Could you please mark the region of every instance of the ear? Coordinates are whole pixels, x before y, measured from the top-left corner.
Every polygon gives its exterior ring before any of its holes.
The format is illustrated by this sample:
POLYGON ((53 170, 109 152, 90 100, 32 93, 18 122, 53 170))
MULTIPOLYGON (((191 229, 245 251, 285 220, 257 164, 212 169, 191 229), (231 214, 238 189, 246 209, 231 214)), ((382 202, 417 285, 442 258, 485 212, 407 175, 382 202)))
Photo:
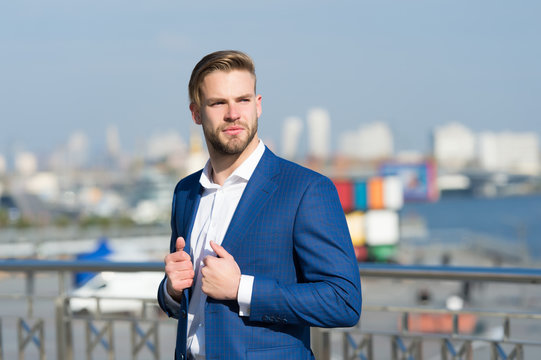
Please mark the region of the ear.
POLYGON ((191 103, 189 107, 192 115, 192 118, 195 124, 200 125, 201 125, 200 107, 195 104, 196 103, 191 103))
POLYGON ((262 100, 262 96, 260 95, 256 95, 256 102, 257 118, 259 118, 261 116, 262 112, 262 104, 261 106, 262 100))

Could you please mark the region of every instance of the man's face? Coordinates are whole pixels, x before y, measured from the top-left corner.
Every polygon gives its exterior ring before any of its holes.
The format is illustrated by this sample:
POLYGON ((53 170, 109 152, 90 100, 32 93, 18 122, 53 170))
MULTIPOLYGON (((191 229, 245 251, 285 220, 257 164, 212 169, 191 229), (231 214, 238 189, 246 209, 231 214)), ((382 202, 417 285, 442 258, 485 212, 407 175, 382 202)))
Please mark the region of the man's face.
POLYGON ((261 96, 255 94, 255 79, 248 71, 234 70, 229 72, 215 71, 207 75, 202 82, 201 91, 201 106, 193 104, 190 107, 194 123, 202 125, 205 138, 210 151, 214 150, 221 155, 235 155, 240 154, 250 145, 255 146, 258 142, 257 134, 258 118, 261 113, 261 96))

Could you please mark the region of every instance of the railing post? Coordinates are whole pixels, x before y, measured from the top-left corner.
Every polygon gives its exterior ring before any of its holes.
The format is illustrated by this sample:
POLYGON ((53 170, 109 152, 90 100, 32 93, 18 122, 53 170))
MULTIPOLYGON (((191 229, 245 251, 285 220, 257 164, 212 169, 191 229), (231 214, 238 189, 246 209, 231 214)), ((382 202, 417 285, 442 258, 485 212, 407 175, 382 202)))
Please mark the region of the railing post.
POLYGON ((448 360, 448 347, 447 339, 443 339, 441 342, 440 348, 441 354, 440 352, 441 358, 441 360, 448 360))
POLYGON ((27 304, 28 308, 27 309, 27 317, 30 318, 33 316, 33 308, 35 281, 34 272, 32 271, 27 271, 26 274, 26 279, 25 284, 26 288, 27 304))
POLYGON ((65 286, 65 279, 66 273, 62 270, 59 274, 59 292, 58 296, 55 300, 56 329, 57 337, 57 348, 58 360, 73 360, 73 346, 72 337, 71 320, 67 308, 69 304, 66 297, 65 286))
POLYGON ((41 360, 45 360, 46 359, 45 344, 44 331, 45 333, 44 324, 42 321, 41 326, 41 330, 39 334, 39 340, 41 345, 39 349, 40 358, 41 360))
POLYGON ((402 315, 402 326, 401 328, 402 332, 409 332, 409 320, 410 316, 409 312, 404 312, 402 315))
POLYGON ((493 360, 498 360, 499 358, 499 354, 498 349, 497 342, 493 342, 492 344, 491 342, 491 355, 490 359, 493 360))
POLYGON ((66 299, 62 294, 55 300, 56 322, 57 344, 57 356, 58 360, 73 360, 73 351, 72 334, 71 323, 70 319, 66 315, 66 309, 67 303, 66 299))
POLYGON ((396 335, 391 337, 391 352, 392 360, 398 360, 399 349, 398 348, 398 335, 397 337, 396 335))
POLYGON ((2 360, 4 359, 3 354, 2 337, 2 321, 0 317, 0 360, 2 360))
POLYGON ((329 332, 317 327, 313 327, 311 330, 311 337, 312 349, 314 353, 316 359, 321 360, 330 360, 330 336, 329 332))
POLYGON ((343 359, 348 359, 349 357, 349 348, 350 346, 348 340, 348 335, 345 331, 342 335, 342 339, 343 355, 343 359))
POLYGON ((519 360, 523 360, 524 358, 523 346, 521 344, 517 344, 516 347, 516 359, 519 360))
POLYGON ((511 332, 511 328, 510 319, 507 315, 504 319, 503 330, 504 330, 504 334, 503 338, 505 341, 509 340, 511 332))
POLYGON ((366 355, 368 360, 372 360, 374 359, 373 348, 373 339, 372 335, 368 334, 367 334, 363 336, 363 339, 361 344, 361 348, 362 350, 365 346, 366 348, 366 355))

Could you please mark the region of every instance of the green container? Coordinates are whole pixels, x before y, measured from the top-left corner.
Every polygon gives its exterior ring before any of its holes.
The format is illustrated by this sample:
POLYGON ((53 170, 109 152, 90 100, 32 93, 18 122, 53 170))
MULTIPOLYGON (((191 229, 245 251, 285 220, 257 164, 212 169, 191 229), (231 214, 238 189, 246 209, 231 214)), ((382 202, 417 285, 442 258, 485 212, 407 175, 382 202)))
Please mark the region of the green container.
POLYGON ((396 245, 381 245, 377 246, 367 246, 368 254, 368 258, 373 261, 378 262, 386 262, 394 257, 396 250, 396 245))

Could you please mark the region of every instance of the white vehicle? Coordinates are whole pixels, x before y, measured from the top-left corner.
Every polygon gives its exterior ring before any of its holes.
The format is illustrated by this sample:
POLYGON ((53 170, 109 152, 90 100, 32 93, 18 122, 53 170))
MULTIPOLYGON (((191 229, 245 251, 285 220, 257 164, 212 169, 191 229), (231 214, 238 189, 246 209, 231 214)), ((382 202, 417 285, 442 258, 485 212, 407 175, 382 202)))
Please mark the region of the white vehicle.
POLYGON ((147 305, 156 303, 157 290, 160 283, 164 276, 162 272, 101 272, 95 276, 82 286, 76 289, 70 293, 70 308, 72 312, 77 313, 83 312, 104 314, 109 313, 118 313, 141 314, 147 305))
MULTIPOLYGON (((139 315, 150 307, 157 308, 157 293, 158 287, 164 276, 164 271, 140 272, 104 272, 96 274, 82 285, 69 293, 70 300, 69 305, 73 313, 109 314, 111 313, 139 315)), ((151 260, 147 250, 130 242, 129 247, 121 243, 116 243, 102 239, 95 249, 96 253, 106 254, 99 260, 114 262, 145 262, 151 260)))

